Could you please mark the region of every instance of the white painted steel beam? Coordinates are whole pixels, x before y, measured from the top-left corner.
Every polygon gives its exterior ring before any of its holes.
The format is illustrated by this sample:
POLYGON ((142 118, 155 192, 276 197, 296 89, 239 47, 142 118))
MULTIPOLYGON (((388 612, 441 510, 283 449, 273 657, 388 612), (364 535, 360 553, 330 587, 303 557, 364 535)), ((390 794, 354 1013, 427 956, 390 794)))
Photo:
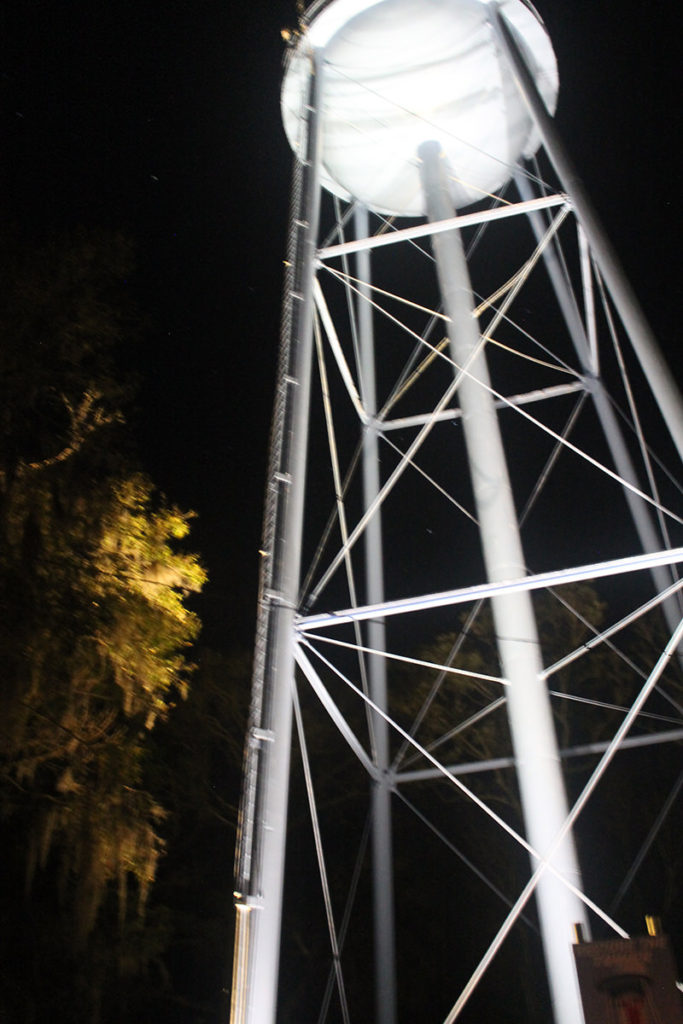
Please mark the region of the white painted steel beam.
POLYGON ((441 232, 483 224, 534 211, 561 206, 572 206, 567 195, 559 194, 536 198, 528 201, 504 204, 491 209, 453 216, 432 224, 421 224, 408 228, 399 229, 380 235, 376 235, 324 247, 317 251, 317 259, 322 262, 343 255, 383 247, 421 238, 429 237, 441 232))
MULTIPOLYGON (((544 678, 537 629, 529 590, 521 590, 493 595, 491 602, 496 644, 504 675, 507 679, 506 704, 527 837, 534 849, 580 890, 581 876, 571 832, 567 832, 561 842, 556 841, 569 814, 551 711, 544 678)), ((524 572, 525 562, 504 451, 491 391, 488 369, 474 312, 471 286, 461 235, 456 229, 434 236, 432 242, 443 305, 450 318, 448 330, 454 364, 469 367, 458 393, 463 415, 463 427, 484 561, 491 584, 524 572)), ((536 892, 543 947, 556 1024, 578 1024, 583 1017, 571 946, 574 925, 578 922, 589 935, 589 923, 583 904, 552 874, 546 871, 538 880, 536 892)), ((448 164, 439 142, 427 142, 420 145, 421 173, 429 220, 446 220, 451 202, 447 186, 448 164)))
POLYGON ((535 590, 593 579, 598 579, 651 568, 656 565, 669 565, 683 562, 683 547, 649 553, 644 553, 511 579, 485 583, 385 602, 381 604, 301 616, 296 619, 296 629, 303 633, 351 622, 410 613, 491 598, 501 594, 524 590, 535 590))
MULTIPOLYGON (((579 382, 572 384, 558 385, 508 397, 503 400, 494 400, 495 409, 502 409, 521 406, 549 400, 586 390, 584 383, 579 382)), ((378 422, 377 426, 382 432, 421 426, 434 419, 438 422, 446 422, 460 419, 463 413, 459 408, 444 411, 434 418, 432 413, 419 414, 378 422)))
MULTIPOLYGON (((501 757, 479 761, 445 765, 446 770, 455 777, 505 769, 513 769, 516 763, 514 757, 501 757)), ((626 737, 621 744, 621 749, 636 749, 668 743, 683 743, 683 728, 632 737, 626 737)), ((431 768, 401 771, 394 773, 393 780, 398 785, 414 782, 419 782, 444 778, 443 771, 432 767, 431 768)), ((585 744, 559 750, 562 759, 603 754, 610 745, 608 741, 585 744)))
POLYGON ((308 656, 300 643, 295 646, 295 659, 305 677, 327 713, 353 752, 368 774, 370 779, 375 779, 377 775, 377 769, 372 759, 365 750, 334 701, 308 656))

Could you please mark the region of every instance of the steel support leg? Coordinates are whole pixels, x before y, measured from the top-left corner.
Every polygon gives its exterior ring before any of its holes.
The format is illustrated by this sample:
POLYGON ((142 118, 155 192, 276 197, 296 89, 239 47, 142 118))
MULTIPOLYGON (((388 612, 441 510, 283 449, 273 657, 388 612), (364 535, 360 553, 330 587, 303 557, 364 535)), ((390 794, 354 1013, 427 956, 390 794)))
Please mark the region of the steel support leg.
MULTIPOLYGON (((389 727, 385 719, 375 715, 373 723, 374 749, 379 776, 372 784, 372 830, 376 1024, 396 1024, 395 924, 393 870, 391 792, 388 770, 390 762, 389 727)), ((380 490, 378 435, 374 420, 376 413, 376 396, 374 343, 370 297, 370 253, 364 249, 357 256, 357 273, 361 298, 358 307, 361 397, 368 417, 364 439, 362 457, 364 503, 365 509, 374 502, 380 490)), ((371 604, 384 602, 383 551, 381 512, 379 508, 365 530, 366 600, 371 604)), ((368 661, 370 696, 381 709, 387 710, 387 688, 386 659, 370 654, 368 661)), ((372 619, 367 625, 368 646, 375 650, 386 651, 386 631, 384 619, 372 619)), ((369 231, 367 209, 358 208, 355 218, 357 237, 368 237, 369 231)))
POLYGON ((664 420, 681 458, 683 459, 683 400, 637 298, 624 274, 617 256, 567 154, 508 21, 500 12, 496 3, 490 3, 491 19, 502 49, 514 71, 518 85, 530 109, 546 150, 563 188, 569 197, 584 231, 616 308, 627 332, 653 394, 658 402, 664 420))
MULTIPOLYGON (((640 489, 641 485, 627 447, 615 412, 607 396, 602 380, 596 376, 591 364, 589 344, 574 297, 568 285, 553 244, 544 248, 543 257, 547 272, 575 350, 581 364, 590 395, 618 474, 625 480, 640 489)), ((643 550, 649 552, 660 550, 663 543, 656 531, 651 510, 642 498, 629 489, 625 489, 624 496, 643 550)), ((664 602, 662 609, 669 630, 672 634, 681 617, 680 599, 676 596, 664 602)), ((674 575, 669 566, 655 566, 651 571, 656 591, 661 593, 674 581, 674 575)), ((531 211, 528 216, 533 233, 538 243, 543 235, 545 226, 540 212, 531 211)), ((527 178, 517 171, 515 181, 522 200, 532 199, 532 192, 527 178)), ((683 650, 678 657, 683 658, 683 650)))
POLYGON ((301 202, 294 216, 295 240, 293 274, 284 303, 292 328, 284 329, 275 407, 264 531, 266 563, 262 571, 257 626, 257 642, 238 841, 236 879, 237 924, 231 1009, 231 1024, 274 1024, 276 1018, 292 720, 292 688, 294 668, 294 619, 299 597, 312 350, 313 282, 319 211, 321 68, 311 55, 311 74, 301 202))

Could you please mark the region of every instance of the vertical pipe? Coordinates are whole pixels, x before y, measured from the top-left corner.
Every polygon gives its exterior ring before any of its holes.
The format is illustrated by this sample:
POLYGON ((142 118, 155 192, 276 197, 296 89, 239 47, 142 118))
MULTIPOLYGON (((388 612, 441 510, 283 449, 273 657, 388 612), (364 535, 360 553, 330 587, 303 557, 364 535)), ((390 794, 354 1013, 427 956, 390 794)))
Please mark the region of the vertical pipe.
MULTIPOLYGON (((378 778, 372 781, 371 797, 373 818, 372 829, 376 1024, 396 1024, 396 1009, 395 923, 392 839, 391 786, 388 771, 390 760, 388 721, 376 715, 373 724, 378 778)), ((358 310, 361 396, 367 415, 362 453, 364 508, 368 508, 375 500, 380 490, 378 434, 375 419, 377 410, 374 347, 370 285, 371 281, 370 253, 362 249, 357 258, 360 299, 358 310)), ((371 605, 384 602, 383 547, 381 512, 379 508, 368 523, 365 533, 366 599, 371 605)), ((371 698, 383 710, 388 710, 387 695, 386 658, 369 654, 368 671, 371 698)), ((386 651, 386 629, 384 619, 372 619, 367 626, 368 646, 378 651, 386 651)), ((368 214, 366 207, 357 207, 355 222, 357 238, 369 235, 368 214)))
MULTIPOLYGON (((466 261, 459 230, 435 234, 432 243, 444 308, 449 318, 448 330, 453 359, 459 367, 468 367, 459 389, 465 438, 487 576, 490 583, 523 576, 526 570, 504 452, 490 387, 487 363, 482 349, 477 355, 480 339, 466 261)), ((506 689, 507 708, 528 840, 541 856, 547 851, 563 825, 568 811, 552 717, 542 670, 539 643, 530 595, 526 591, 492 599, 492 609, 501 666, 509 685, 506 689)), ((588 924, 582 903, 559 880, 546 872, 539 881, 537 895, 542 937, 556 1024, 581 1024, 583 1017, 571 946, 574 923, 581 923, 587 932, 588 924)), ((419 148, 422 182, 429 221, 444 220, 454 215, 446 178, 445 160, 438 142, 424 142, 419 148)), ((551 860, 558 872, 580 888, 581 880, 572 837, 568 836, 551 860)))
POLYGON ((250 786, 249 806, 241 808, 236 901, 238 906, 233 978, 238 990, 232 993, 231 1024, 275 1024, 281 931, 292 718, 292 685, 294 669, 294 616, 299 598, 312 350, 314 260, 318 230, 320 195, 319 183, 322 64, 312 52, 302 201, 295 223, 297 233, 295 266, 291 288, 284 301, 291 312, 291 331, 284 331, 272 440, 269 488, 274 497, 271 551, 264 552, 271 564, 260 598, 259 619, 264 625, 261 679, 254 675, 251 719, 247 744, 245 786, 250 786))
POLYGON ((546 150, 564 190, 568 194, 594 254, 620 317, 625 327, 650 387, 681 458, 683 460, 683 403, 680 393, 636 296, 625 277, 618 258, 594 210, 583 185, 566 152, 524 57, 507 20, 500 12, 496 3, 490 3, 491 19, 502 49, 515 74, 519 88, 531 112, 546 150))

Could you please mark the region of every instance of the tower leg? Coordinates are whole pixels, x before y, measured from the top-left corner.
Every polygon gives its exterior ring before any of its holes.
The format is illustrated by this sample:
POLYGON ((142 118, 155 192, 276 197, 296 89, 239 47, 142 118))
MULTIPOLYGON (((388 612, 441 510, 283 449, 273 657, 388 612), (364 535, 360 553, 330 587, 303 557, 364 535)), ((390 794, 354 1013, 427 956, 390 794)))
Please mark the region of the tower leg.
MULTIPOLYGON (((589 345, 573 294, 568 286, 553 246, 546 246, 543 252, 543 259, 559 306, 586 379, 593 404, 619 476, 640 490, 640 483, 615 413, 601 379, 596 376, 590 360, 589 345)), ((651 510, 642 498, 629 489, 624 489, 624 496, 643 550, 651 553, 661 549, 663 544, 655 529, 651 510)), ((681 617, 680 598, 676 596, 664 602, 662 609, 669 631, 673 633, 681 617)), ((656 591, 663 591, 673 582, 674 576, 669 566, 654 566, 651 571, 656 591)), ((517 171, 515 181, 522 200, 533 199, 533 194, 527 178, 517 171)), ((543 219, 536 210, 529 213, 529 222, 538 243, 543 233, 543 219)), ((683 666, 683 649, 678 655, 683 666)))
MULTIPOLYGON (((392 840, 391 790, 388 773, 390 753, 388 722, 376 715, 373 724, 374 751, 379 774, 377 780, 372 782, 372 825, 376 1024, 396 1024, 396 1009, 395 924, 392 840)), ((370 253, 365 249, 359 253, 357 263, 361 297, 358 309, 361 396, 369 421, 365 428, 362 459, 364 502, 366 509, 373 503, 380 490, 378 436, 374 421, 376 413, 376 392, 372 308, 367 300, 370 296, 370 253)), ((378 605, 384 601, 381 510, 379 508, 368 524, 365 533, 366 601, 378 605)), ((370 694, 375 704, 387 711, 386 659, 370 654, 368 665, 370 694)), ((379 619, 368 622, 368 646, 379 651, 386 650, 386 632, 384 619, 379 619)), ((358 208, 355 219, 357 237, 367 237, 369 233, 367 209, 358 208)))
MULTIPOLYGON (((504 452, 490 386, 488 370, 474 313, 471 286, 460 233, 454 230, 433 235, 432 243, 454 362, 464 373, 458 392, 486 571, 490 583, 523 576, 526 570, 504 452)), ((568 813, 559 755, 545 682, 534 613, 528 591, 491 599, 496 638, 503 673, 509 684, 506 690, 507 708, 528 841, 541 856, 549 849, 568 813)), ((587 928, 584 906, 558 879, 546 871, 538 883, 537 896, 542 936, 556 1024, 580 1024, 583 1018, 572 953, 573 924, 580 923, 587 928)), ((428 218, 435 222, 455 215, 446 182, 447 168, 438 142, 426 142, 419 147, 422 181, 428 218)), ((578 887, 581 882, 572 836, 568 836, 551 860, 554 868, 578 887)))
POLYGON ((247 739, 236 870, 237 921, 230 1024, 275 1024, 280 949, 292 719, 292 686, 294 670, 294 618, 299 598, 302 533, 307 453, 311 366, 314 259, 319 215, 321 69, 312 54, 305 154, 300 202, 294 218, 295 235, 294 272, 285 300, 290 328, 284 326, 274 414, 264 532, 264 562, 261 575, 251 707, 247 739))
POLYGON ((683 460, 683 400, 635 294, 624 274, 617 255, 605 233, 582 184, 566 152, 507 19, 500 12, 496 3, 489 3, 492 23, 502 48, 515 73, 518 85, 530 109, 546 150, 563 188, 569 197, 595 256, 608 289, 633 346, 651 390, 659 404, 662 415, 680 456, 683 460))

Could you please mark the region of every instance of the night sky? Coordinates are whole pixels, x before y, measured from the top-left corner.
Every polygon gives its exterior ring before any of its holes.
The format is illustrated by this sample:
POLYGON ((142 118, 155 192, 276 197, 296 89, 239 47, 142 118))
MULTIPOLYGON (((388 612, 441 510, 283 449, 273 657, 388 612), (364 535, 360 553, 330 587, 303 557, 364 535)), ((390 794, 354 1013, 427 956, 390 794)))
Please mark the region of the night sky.
MULTIPOLYGON (((200 607, 207 643, 227 651, 252 644, 262 500, 279 329, 280 300, 291 160, 280 119, 281 27, 296 25, 295 0, 255 0, 243 5, 216 0, 89 0, 6 0, 0 15, 1 154, 0 217, 28 239, 85 227, 125 230, 135 241, 138 268, 129 286, 146 325, 131 361, 142 382, 133 423, 144 465, 169 500, 199 513, 192 535, 211 577, 200 607)), ((555 46, 561 78, 557 123, 676 375, 683 376, 683 358, 678 345, 680 186, 675 152, 680 100, 678 5, 609 0, 539 0, 537 5, 555 46)))
MULTIPOLYGON (((88 226, 127 230, 136 243, 138 270, 131 287, 147 325, 133 361, 143 380, 136 431, 146 466, 169 499, 199 512, 194 534, 212 578, 202 610, 211 642, 226 648, 250 642, 254 611, 265 461, 276 353, 291 158, 280 122, 281 28, 297 24, 295 3, 258 1, 243 6, 215 0, 57 3, 8 0, 0 15, 3 144, 0 213, 27 236, 88 226)), ((674 329, 680 290, 674 244, 680 196, 673 153, 680 83, 675 55, 676 5, 656 5, 645 18, 642 5, 586 1, 569 4, 547 1, 539 5, 557 52, 561 82, 557 122, 666 352, 681 367, 674 329)))

